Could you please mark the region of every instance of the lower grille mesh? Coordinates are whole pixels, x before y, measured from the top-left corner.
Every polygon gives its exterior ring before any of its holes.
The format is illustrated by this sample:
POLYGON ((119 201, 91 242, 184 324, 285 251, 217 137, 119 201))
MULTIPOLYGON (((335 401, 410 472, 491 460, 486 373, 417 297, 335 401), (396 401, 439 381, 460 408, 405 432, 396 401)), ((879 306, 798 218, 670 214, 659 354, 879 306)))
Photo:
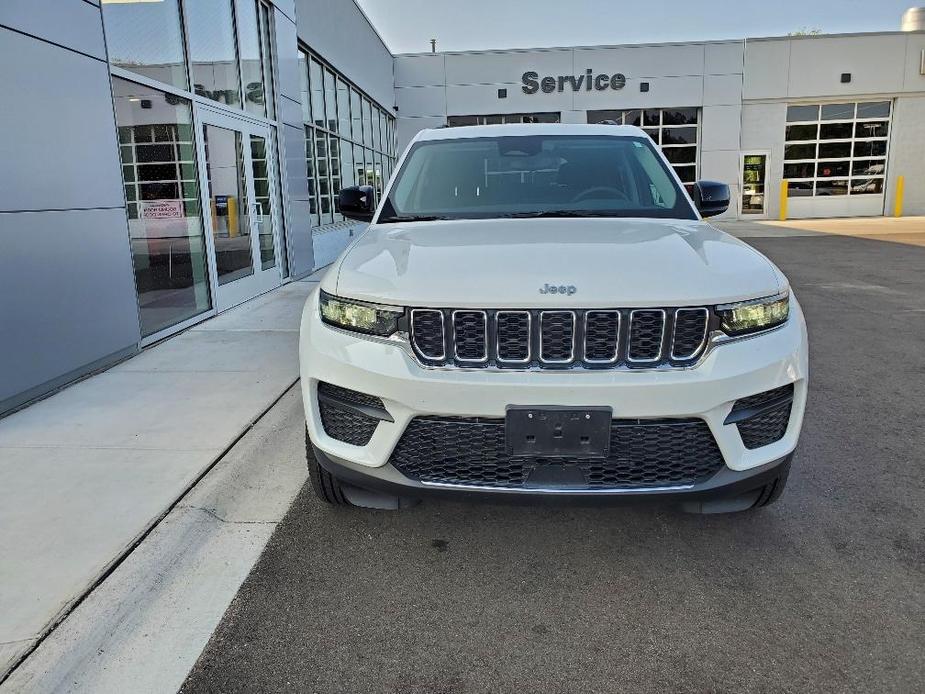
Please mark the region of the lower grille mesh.
POLYGON ((644 489, 648 487, 677 486, 697 483, 715 474, 725 463, 706 422, 698 419, 676 420, 614 420, 611 427, 610 457, 591 460, 517 458, 507 455, 505 444, 505 425, 502 419, 419 417, 411 421, 395 449, 391 461, 398 470, 410 478, 424 482, 503 488, 531 488, 530 477, 534 471, 548 465, 565 465, 579 468, 587 489, 644 489))
POLYGON ((791 402, 786 402, 780 406, 737 424, 738 430, 744 445, 747 449, 753 449, 773 443, 781 439, 785 435, 789 422, 792 404, 791 402))

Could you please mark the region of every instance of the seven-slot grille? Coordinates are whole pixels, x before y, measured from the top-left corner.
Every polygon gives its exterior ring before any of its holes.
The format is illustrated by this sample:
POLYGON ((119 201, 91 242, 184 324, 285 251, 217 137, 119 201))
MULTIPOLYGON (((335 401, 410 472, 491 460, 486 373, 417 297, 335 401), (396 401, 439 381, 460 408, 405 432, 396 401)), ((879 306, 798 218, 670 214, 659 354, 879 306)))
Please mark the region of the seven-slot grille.
POLYGON ((706 307, 676 309, 502 310, 446 309, 412 309, 410 324, 411 343, 418 358, 427 365, 444 366, 512 368, 530 366, 549 369, 581 366, 592 368, 675 366, 691 365, 703 354, 710 328, 711 313, 706 307))

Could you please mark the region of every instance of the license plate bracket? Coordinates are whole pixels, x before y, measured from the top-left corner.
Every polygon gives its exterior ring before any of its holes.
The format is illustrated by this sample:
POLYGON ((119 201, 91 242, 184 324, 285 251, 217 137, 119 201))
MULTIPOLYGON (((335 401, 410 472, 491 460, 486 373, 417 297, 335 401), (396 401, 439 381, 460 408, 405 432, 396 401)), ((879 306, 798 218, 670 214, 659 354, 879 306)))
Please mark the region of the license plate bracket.
POLYGON ((612 408, 604 406, 584 407, 550 406, 519 406, 511 405, 506 408, 505 437, 508 455, 520 457, 567 458, 603 458, 609 455, 612 408))

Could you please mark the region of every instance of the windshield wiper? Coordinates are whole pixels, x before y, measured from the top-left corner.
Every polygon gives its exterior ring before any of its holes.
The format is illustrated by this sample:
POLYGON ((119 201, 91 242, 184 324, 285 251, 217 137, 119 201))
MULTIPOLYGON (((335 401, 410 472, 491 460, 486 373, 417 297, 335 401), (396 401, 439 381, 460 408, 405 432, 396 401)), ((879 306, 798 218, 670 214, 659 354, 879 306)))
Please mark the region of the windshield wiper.
POLYGON ((449 217, 436 215, 393 215, 379 218, 376 222, 380 224, 387 223, 410 222, 429 221, 438 221, 451 219, 449 217))
POLYGON ((612 217, 616 216, 613 212, 607 211, 573 210, 547 210, 543 211, 517 212, 498 215, 501 218, 554 218, 558 217, 562 218, 567 217, 612 217))

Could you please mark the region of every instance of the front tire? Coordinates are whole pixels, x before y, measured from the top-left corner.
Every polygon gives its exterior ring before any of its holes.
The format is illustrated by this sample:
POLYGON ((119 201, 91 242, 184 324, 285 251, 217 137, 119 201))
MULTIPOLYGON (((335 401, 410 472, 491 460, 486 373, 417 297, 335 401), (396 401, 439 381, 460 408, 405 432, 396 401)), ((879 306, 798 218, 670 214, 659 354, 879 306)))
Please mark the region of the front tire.
POLYGON ((347 499, 339 480, 322 467, 316 460, 308 432, 306 427, 305 437, 306 459, 309 475, 310 484, 316 496, 325 503, 337 506, 352 506, 351 502, 347 499))

